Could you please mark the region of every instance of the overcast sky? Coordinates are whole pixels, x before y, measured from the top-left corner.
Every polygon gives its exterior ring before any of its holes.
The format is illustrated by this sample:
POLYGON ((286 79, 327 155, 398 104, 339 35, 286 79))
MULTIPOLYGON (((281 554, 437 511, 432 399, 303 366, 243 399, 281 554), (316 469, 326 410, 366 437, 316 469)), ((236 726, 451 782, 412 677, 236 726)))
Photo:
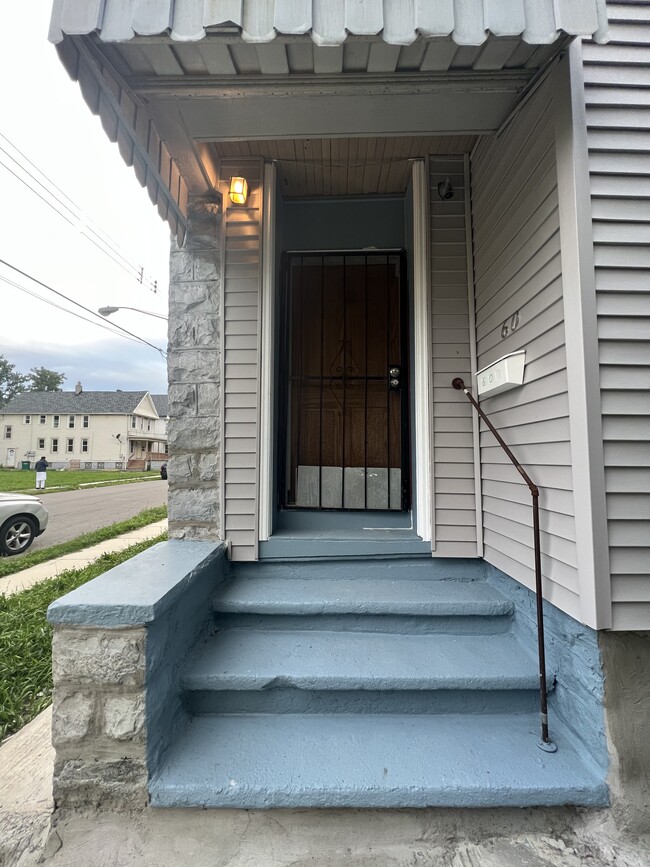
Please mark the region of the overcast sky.
MULTIPOLYGON (((93 116, 47 40, 51 1, 39 0, 35 3, 0 3, 0 82, 0 235, 0 258, 92 310, 108 304, 132 306, 167 315, 169 231, 130 169, 122 162, 117 146, 107 140, 98 118, 93 116), (159 281, 156 294, 94 246, 82 231, 97 239, 91 229, 106 233, 128 264, 144 268, 146 279, 159 281), (14 160, 47 185, 39 170, 61 190, 55 193, 72 211, 55 202, 14 160), (25 179, 72 220, 72 226, 11 173, 25 179), (72 215, 75 205, 81 210, 81 221, 72 215)), ((7 283, 4 278, 70 310, 75 306, 0 263, 0 352, 22 372, 42 366, 66 373, 65 389, 72 389, 79 379, 86 390, 145 389, 159 394, 167 391, 165 363, 156 351, 140 343, 129 341, 55 308, 7 283)), ((123 310, 109 319, 160 348, 166 348, 166 322, 123 310)))

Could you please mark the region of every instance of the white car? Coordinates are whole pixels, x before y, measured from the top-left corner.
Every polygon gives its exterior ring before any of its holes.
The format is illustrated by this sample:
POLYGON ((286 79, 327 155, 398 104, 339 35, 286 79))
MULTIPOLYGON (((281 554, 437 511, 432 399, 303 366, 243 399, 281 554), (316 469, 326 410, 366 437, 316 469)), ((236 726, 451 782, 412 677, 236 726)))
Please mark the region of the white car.
POLYGON ((43 533, 47 526, 49 515, 41 500, 34 496, 29 495, 6 493, 0 493, 0 556, 9 556, 22 553, 28 549, 35 538, 43 533))

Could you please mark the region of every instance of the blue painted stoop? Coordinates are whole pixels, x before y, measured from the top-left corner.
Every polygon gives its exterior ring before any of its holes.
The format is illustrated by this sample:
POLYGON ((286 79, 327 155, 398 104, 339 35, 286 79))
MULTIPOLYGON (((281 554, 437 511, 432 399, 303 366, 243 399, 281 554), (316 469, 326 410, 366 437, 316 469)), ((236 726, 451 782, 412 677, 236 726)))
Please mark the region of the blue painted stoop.
POLYGON ((603 805, 607 798, 602 773, 565 727, 555 720, 552 733, 559 750, 552 755, 539 749, 538 678, 534 648, 523 646, 513 632, 513 603, 481 578, 480 564, 414 560, 253 563, 233 566, 233 578, 213 601, 214 632, 189 660, 181 684, 188 723, 150 783, 151 805, 244 808, 299 807, 478 807, 552 805, 603 805))

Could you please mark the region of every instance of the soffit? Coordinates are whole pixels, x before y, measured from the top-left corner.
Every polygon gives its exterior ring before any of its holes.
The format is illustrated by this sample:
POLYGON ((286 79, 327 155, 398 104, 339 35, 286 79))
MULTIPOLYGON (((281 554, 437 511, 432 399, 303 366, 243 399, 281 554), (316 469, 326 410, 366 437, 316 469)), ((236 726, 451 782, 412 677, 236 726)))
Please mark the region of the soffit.
POLYGON ((411 176, 411 160, 431 155, 458 155, 470 151, 476 139, 472 136, 424 136, 408 137, 339 138, 232 142, 217 142, 212 145, 218 160, 222 162, 257 157, 275 161, 277 170, 278 188, 284 197, 378 195, 404 194, 411 176))
POLYGON ((236 38, 208 37, 199 42, 179 43, 167 37, 103 45, 102 50, 123 76, 152 79, 156 77, 263 76, 330 75, 353 73, 421 73, 465 71, 488 72, 504 70, 536 70, 558 51, 558 40, 548 43, 529 43, 517 37, 498 37, 489 34, 482 43, 475 45, 459 45, 450 37, 427 39, 419 38, 407 46, 387 44, 378 37, 350 37, 342 46, 320 47, 306 37, 279 37, 271 43, 250 44, 236 38))

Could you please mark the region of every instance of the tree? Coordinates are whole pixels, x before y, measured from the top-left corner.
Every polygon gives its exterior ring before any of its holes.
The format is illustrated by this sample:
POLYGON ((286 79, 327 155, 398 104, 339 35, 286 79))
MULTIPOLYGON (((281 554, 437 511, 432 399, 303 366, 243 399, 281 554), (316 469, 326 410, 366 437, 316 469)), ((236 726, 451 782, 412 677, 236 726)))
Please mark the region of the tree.
POLYGON ((16 371, 15 365, 10 363, 4 356, 0 355, 0 407, 3 406, 19 393, 25 390, 29 377, 16 371))
POLYGON ((66 378, 65 374, 61 373, 41 367, 35 367, 30 369, 30 375, 25 378, 29 380, 28 391, 60 391, 63 382, 66 378))

